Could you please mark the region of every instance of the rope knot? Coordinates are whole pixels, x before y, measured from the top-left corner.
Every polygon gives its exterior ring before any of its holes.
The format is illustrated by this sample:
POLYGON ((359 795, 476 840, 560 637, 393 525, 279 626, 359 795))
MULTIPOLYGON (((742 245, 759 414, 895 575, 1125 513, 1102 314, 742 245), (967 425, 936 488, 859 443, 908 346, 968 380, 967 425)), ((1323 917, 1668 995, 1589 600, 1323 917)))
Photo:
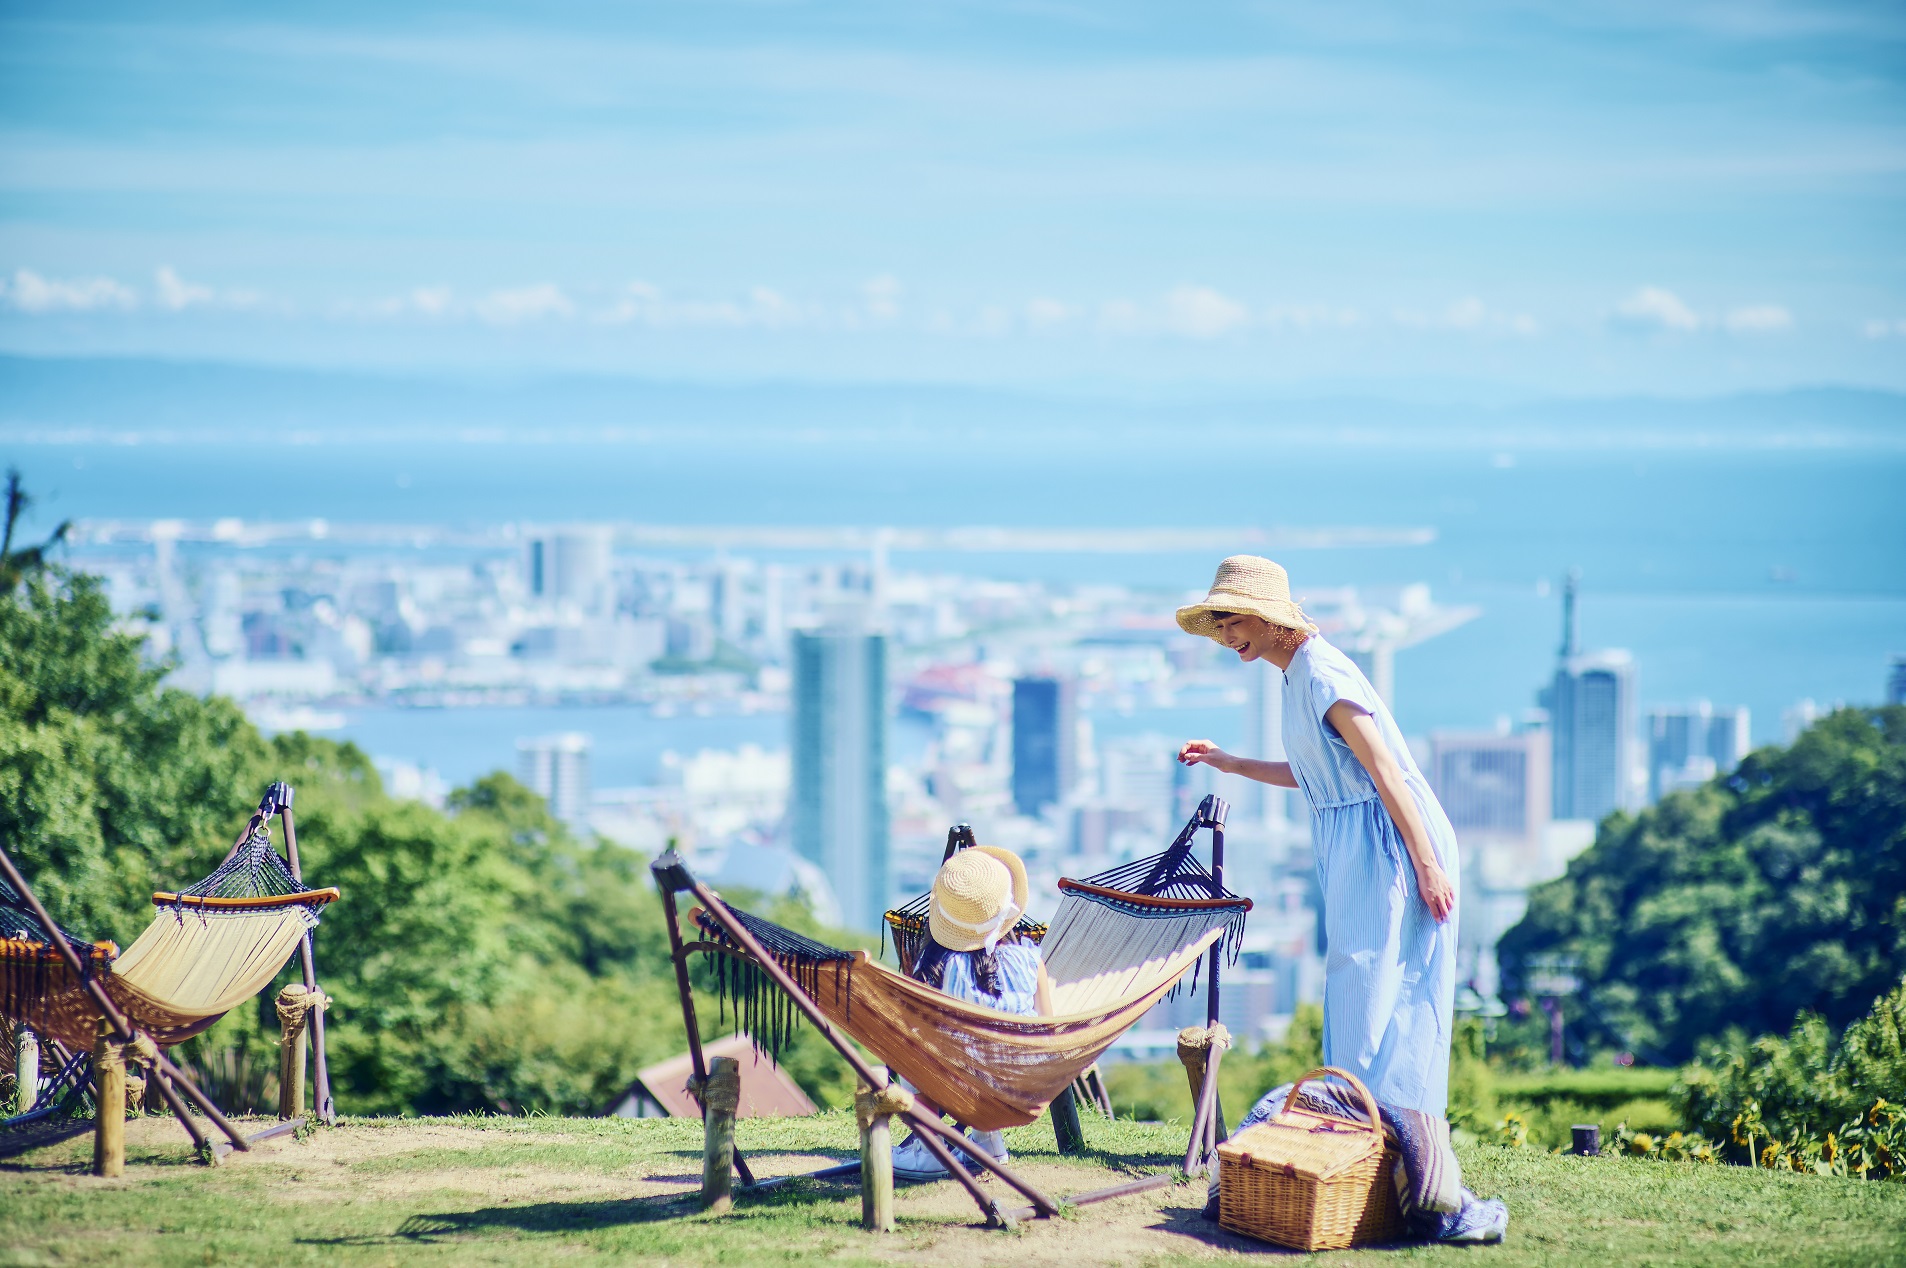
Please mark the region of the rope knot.
POLYGON ((301 1034, 307 1024, 308 1014, 313 1008, 320 1009, 328 1006, 329 1001, 322 991, 314 988, 309 989, 296 983, 283 986, 276 999, 275 1005, 285 1040, 291 1041, 301 1034))
POLYGON ((885 1087, 878 1090, 858 1088, 855 1097, 855 1108, 857 1124, 861 1130, 865 1131, 876 1117, 903 1114, 912 1109, 915 1103, 913 1094, 896 1080, 890 1080, 885 1087))

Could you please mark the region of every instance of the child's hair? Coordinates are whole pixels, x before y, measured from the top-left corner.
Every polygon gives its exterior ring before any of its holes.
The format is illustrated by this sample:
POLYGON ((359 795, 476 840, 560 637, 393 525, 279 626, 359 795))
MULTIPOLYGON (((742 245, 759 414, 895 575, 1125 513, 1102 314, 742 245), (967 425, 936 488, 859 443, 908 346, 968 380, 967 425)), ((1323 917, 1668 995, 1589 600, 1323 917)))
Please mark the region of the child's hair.
MULTIPOLYGON (((949 958, 955 953, 933 939, 929 932, 911 975, 917 980, 938 990, 944 990, 944 979, 949 958)), ((996 953, 982 949, 971 953, 974 982, 980 992, 992 996, 999 996, 1003 991, 996 953)), ((1018 939, 1009 937, 999 945, 1005 945, 1018 939)))

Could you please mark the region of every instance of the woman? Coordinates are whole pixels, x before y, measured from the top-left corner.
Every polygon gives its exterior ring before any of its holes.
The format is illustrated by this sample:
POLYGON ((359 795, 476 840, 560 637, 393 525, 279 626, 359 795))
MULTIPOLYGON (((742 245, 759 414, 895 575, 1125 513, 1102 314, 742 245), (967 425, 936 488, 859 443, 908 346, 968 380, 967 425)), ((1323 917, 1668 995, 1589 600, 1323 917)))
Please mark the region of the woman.
MULTIPOLYGON (((932 883, 926 942, 913 968, 912 977, 968 1003, 1022 1015, 1051 1015, 1051 985, 1036 948, 1013 937, 1011 931, 1026 907, 1029 886, 1024 865, 1013 852, 990 846, 973 846, 958 852, 945 862, 932 883)), ((915 1135, 893 1149, 894 1175, 915 1180, 942 1178, 949 1173, 915 1135)), ((1002 1162, 1009 1157, 1001 1131, 967 1132, 972 1147, 1002 1162)), ((918 1105, 932 1115, 940 1109, 910 1086, 918 1105)))
MULTIPOLYGON (((1205 600, 1177 610, 1180 627, 1232 648, 1242 662, 1267 661, 1282 673, 1283 743, 1288 760, 1275 762, 1233 756, 1206 739, 1184 743, 1178 759, 1276 786, 1299 789, 1310 804, 1326 946, 1323 1052, 1325 1063, 1353 1071, 1387 1109, 1415 1111, 1434 1127, 1446 1155, 1448 1078, 1453 1014, 1460 868, 1455 834, 1384 703, 1354 662, 1320 636, 1291 595, 1286 571, 1272 561, 1251 555, 1224 559, 1205 600)), ((1462 1211, 1453 1182, 1433 1208, 1462 1211)))

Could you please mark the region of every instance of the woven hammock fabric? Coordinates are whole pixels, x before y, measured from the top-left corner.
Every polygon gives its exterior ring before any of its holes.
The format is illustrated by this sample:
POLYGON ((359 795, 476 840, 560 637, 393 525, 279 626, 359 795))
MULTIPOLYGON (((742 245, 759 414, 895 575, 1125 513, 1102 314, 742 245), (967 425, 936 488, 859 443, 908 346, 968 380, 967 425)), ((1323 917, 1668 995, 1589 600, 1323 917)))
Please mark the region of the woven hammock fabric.
MULTIPOLYGON (((109 942, 94 942, 61 930, 114 1003, 161 1044, 171 1045, 207 1029, 239 1002, 258 993, 277 975, 336 890, 304 891, 262 830, 202 882, 180 893, 154 895, 158 910, 153 922, 123 954, 109 942)), ((97 1037, 98 1007, 19 897, 8 888, 0 890, 0 934, 24 935, 0 938, 0 1014, 78 1050, 90 1049, 97 1037)))
MULTIPOLYGON (((895 972, 863 950, 848 953, 813 942, 834 957, 850 957, 848 972, 821 973, 801 984, 822 1014, 963 1124, 982 1131, 1035 1122, 1047 1105, 1198 963, 1224 930, 1215 928, 1169 954, 1108 974, 1054 987, 1054 1017, 1029 1017, 972 1005, 895 972)), ((706 911, 694 913, 699 927, 724 948, 720 956, 745 956, 706 911)), ((758 939, 764 927, 796 939, 802 936, 729 908, 758 939)), ((764 940, 764 948, 786 967, 782 955, 764 940)))

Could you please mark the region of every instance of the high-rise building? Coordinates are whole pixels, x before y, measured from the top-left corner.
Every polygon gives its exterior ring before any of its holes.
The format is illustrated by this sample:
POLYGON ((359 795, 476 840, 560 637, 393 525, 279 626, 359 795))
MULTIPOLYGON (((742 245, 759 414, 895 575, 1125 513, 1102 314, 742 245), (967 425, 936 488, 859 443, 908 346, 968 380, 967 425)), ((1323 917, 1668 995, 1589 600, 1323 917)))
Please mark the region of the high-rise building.
POLYGON ((1892 659, 1886 686, 1885 700, 1888 705, 1906 704, 1906 655, 1895 655, 1892 659))
POLYGON ((1434 732, 1431 736, 1430 780, 1466 854, 1472 844, 1496 841, 1535 845, 1552 814, 1550 734, 1544 730, 1529 730, 1518 733, 1466 733, 1434 732))
MULTIPOLYGON (((1275 665, 1266 662, 1245 667, 1249 678, 1245 735, 1247 748, 1244 756, 1264 761, 1284 761, 1285 757, 1282 735, 1282 704, 1283 674, 1275 665)), ((1249 780, 1244 787, 1240 807, 1244 818, 1264 823, 1283 823, 1289 819, 1289 790, 1249 780)))
POLYGON ((1069 679, 1041 676, 1016 679, 1013 686, 1012 743, 1012 790, 1015 805, 1020 814, 1035 818, 1045 807, 1064 802, 1073 791, 1077 776, 1076 746, 1077 722, 1074 683, 1069 679))
POLYGON ((885 635, 854 628, 794 633, 791 643, 793 701, 791 831, 795 851, 821 868, 836 895, 844 919, 861 930, 878 929, 889 901, 889 832, 885 783, 887 702, 885 635))
POLYGON ((1749 749, 1750 716, 1746 707, 1715 709, 1708 701, 1698 701, 1689 706, 1654 708, 1647 715, 1649 799, 1653 801, 1676 789, 1697 786, 1718 775, 1732 771, 1749 749))
POLYGON ((1632 656, 1624 650, 1578 651, 1575 618, 1577 575, 1571 572, 1564 590, 1564 632, 1555 675, 1538 700, 1549 716, 1552 760, 1552 814, 1558 820, 1598 820, 1617 808, 1632 809, 1636 804, 1635 677, 1632 656))
POLYGON ((611 533, 606 527, 581 526, 536 534, 525 545, 525 578, 530 596, 547 604, 572 604, 586 612, 597 612, 613 599, 611 533))
POLYGON ((590 737, 580 733, 567 733, 517 741, 519 776, 523 784, 545 799, 553 816, 576 828, 586 827, 591 802, 590 737))
POLYGON ((1463 870, 1458 953, 1459 977, 1487 1001, 1496 997, 1499 977, 1495 948, 1502 935, 1526 914, 1528 889, 1546 876, 1544 854, 1551 807, 1551 735, 1539 727, 1512 734, 1506 729, 1491 733, 1432 733, 1428 774, 1438 799, 1457 833, 1463 870))

